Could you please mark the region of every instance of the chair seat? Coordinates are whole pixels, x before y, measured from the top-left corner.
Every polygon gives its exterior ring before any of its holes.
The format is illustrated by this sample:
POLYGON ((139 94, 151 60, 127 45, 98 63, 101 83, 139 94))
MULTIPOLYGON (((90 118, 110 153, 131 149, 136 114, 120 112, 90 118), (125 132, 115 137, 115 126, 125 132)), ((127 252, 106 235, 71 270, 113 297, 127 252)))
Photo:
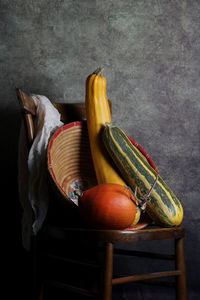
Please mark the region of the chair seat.
POLYGON ((69 228, 47 225, 42 233, 45 235, 54 238, 63 238, 61 239, 69 238, 73 238, 80 240, 84 239, 97 241, 102 242, 109 242, 113 243, 118 242, 129 242, 146 241, 155 240, 172 239, 176 239, 180 238, 184 236, 184 228, 183 226, 171 228, 163 228, 152 226, 150 228, 138 230, 99 230, 84 228, 69 228))

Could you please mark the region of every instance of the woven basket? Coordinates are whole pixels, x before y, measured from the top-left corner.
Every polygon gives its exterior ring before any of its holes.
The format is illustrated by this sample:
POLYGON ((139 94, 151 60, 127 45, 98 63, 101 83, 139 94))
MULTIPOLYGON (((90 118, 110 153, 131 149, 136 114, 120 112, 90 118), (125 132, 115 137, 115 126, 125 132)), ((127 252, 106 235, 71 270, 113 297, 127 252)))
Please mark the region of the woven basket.
POLYGON ((48 170, 55 186, 64 197, 66 201, 68 201, 76 205, 78 204, 78 196, 74 194, 74 190, 83 191, 97 184, 96 178, 93 166, 90 149, 86 122, 75 122, 65 125, 55 132, 51 138, 48 147, 47 156, 48 170))

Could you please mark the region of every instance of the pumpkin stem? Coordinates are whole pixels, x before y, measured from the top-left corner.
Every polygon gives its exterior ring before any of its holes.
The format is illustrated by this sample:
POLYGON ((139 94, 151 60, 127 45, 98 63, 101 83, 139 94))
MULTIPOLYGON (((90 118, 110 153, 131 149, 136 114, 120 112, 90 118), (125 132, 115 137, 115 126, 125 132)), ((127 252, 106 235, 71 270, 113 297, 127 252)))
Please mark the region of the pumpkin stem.
POLYGON ((104 68, 98 67, 100 68, 98 68, 92 73, 98 75, 99 76, 103 76, 103 74, 104 68))

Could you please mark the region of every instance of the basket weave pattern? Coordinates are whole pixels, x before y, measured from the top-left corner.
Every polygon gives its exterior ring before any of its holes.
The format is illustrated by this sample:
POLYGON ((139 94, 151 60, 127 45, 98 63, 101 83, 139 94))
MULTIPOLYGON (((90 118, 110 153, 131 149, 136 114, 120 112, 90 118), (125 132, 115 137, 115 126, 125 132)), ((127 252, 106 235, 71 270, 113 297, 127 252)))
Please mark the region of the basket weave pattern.
POLYGON ((97 184, 90 149, 87 129, 86 122, 73 122, 62 127, 52 136, 49 142, 47 156, 48 170, 59 191, 63 194, 67 201, 72 201, 77 204, 76 197, 74 197, 73 192, 74 188, 84 190, 88 188, 97 184))

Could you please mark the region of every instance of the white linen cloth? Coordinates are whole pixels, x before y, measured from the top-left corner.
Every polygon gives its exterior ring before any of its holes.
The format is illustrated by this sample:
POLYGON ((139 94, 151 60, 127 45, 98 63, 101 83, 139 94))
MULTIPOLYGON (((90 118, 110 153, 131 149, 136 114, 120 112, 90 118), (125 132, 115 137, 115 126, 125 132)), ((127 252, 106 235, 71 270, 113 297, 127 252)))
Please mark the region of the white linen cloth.
POLYGON ((20 133, 19 141, 18 168, 19 172, 18 175, 19 197, 23 209, 22 224, 22 242, 25 249, 30 250, 31 235, 36 235, 41 228, 47 214, 49 201, 47 183, 47 175, 46 154, 49 138, 54 131, 64 125, 60 120, 60 114, 47 97, 40 95, 31 95, 36 105, 36 110, 35 127, 36 129, 34 141, 29 152, 26 146, 26 134, 23 121, 20 133))

